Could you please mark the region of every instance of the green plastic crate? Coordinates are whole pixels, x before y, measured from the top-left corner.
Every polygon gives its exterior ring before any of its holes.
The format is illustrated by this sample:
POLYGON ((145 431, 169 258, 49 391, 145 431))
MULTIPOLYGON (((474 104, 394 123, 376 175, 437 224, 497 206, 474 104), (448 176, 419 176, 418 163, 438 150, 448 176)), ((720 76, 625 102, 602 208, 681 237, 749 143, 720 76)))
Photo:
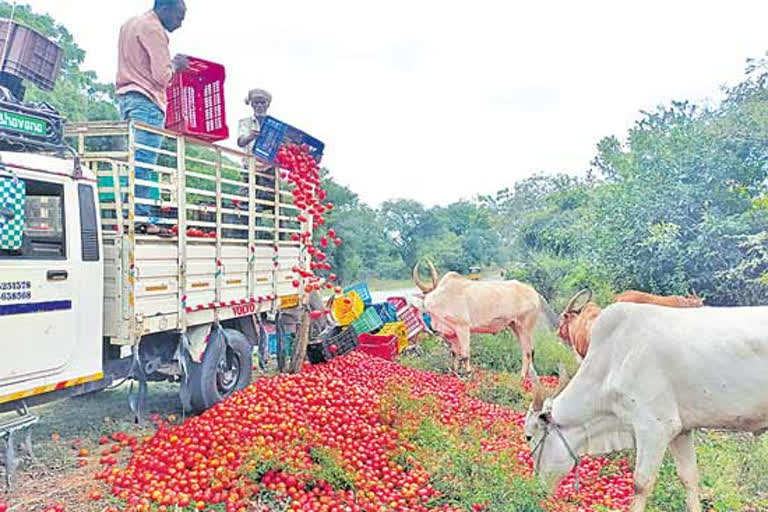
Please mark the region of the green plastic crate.
POLYGON ((371 307, 365 309, 359 318, 352 323, 353 326, 358 334, 366 333, 370 333, 382 327, 383 322, 375 308, 371 307))

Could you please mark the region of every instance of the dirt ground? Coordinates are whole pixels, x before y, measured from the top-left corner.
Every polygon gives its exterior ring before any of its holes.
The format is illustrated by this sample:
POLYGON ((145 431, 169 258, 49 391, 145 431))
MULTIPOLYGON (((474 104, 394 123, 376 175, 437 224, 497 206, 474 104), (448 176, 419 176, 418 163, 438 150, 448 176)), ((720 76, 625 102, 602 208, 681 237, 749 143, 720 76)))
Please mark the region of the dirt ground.
MULTIPOLYGON (((134 423, 128 403, 129 383, 118 388, 90 395, 63 400, 34 408, 31 412, 40 417, 39 423, 32 427, 32 435, 34 460, 22 451, 23 458, 17 472, 12 492, 5 493, 5 480, 4 467, 0 467, 0 503, 6 502, 11 512, 38 512, 59 504, 66 505, 66 512, 100 512, 110 505, 109 499, 105 498, 97 503, 90 502, 88 497, 92 490, 104 490, 93 479, 93 475, 101 468, 99 461, 103 447, 98 444, 100 437, 122 432, 139 438, 151 434, 156 428, 149 419, 139 425, 134 423), (88 457, 79 457, 81 448, 89 452, 88 457)), ((156 414, 172 422, 182 422, 182 412, 176 385, 161 383, 150 384, 147 416, 156 414)), ((115 455, 121 463, 130 456, 128 451, 115 455)))

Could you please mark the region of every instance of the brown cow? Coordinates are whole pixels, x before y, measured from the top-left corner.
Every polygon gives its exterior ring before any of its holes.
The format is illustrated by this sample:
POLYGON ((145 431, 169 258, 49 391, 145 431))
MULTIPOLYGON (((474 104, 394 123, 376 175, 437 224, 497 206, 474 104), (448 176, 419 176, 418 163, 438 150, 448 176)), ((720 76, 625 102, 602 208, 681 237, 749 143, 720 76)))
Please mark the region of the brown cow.
POLYGON ((582 360, 586 355, 590 342, 592 325, 602 311, 600 307, 590 301, 592 296, 592 291, 588 289, 584 289, 573 296, 564 309, 560 316, 560 320, 558 328, 558 336, 566 342, 573 350, 579 360, 582 360), (589 295, 581 307, 575 308, 574 306, 578 298, 585 293, 589 295))
POLYGON ((703 306, 703 300, 695 292, 687 297, 681 296, 661 296, 634 290, 628 290, 616 296, 613 302, 628 302, 649 304, 653 304, 670 307, 683 308, 694 308, 703 306))
MULTIPOLYGON (((602 311, 600 307, 590 301, 592 294, 591 290, 586 289, 579 292, 571 299, 561 315, 558 330, 558 336, 571 346, 580 360, 584 358, 590 345, 592 325, 602 311), (579 297, 585 293, 589 295, 584 304, 576 309, 574 305, 579 297)), ((628 302, 650 304, 676 308, 694 308, 703 306, 703 300, 694 293, 688 297, 678 296, 660 296, 634 290, 628 290, 616 296, 615 302, 628 302)))

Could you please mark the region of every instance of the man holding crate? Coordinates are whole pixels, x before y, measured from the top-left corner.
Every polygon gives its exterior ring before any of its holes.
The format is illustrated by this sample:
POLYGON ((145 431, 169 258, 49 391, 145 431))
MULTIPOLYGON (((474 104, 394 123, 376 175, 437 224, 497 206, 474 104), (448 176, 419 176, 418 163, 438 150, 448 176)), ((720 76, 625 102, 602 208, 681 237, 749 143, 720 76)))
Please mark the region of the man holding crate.
MULTIPOLYGON (((272 101, 272 94, 263 89, 256 88, 249 91, 245 99, 245 103, 252 108, 252 116, 241 119, 238 124, 238 134, 237 145, 245 152, 252 156, 254 146, 261 131, 261 127, 272 101)), ((256 177, 256 185, 274 190, 275 182, 259 173, 256 177)), ((258 188, 256 192, 256 199, 260 200, 275 201, 275 194, 258 188)), ((275 212, 273 208, 257 203, 255 207, 257 211, 275 212)), ((245 188, 240 192, 247 195, 249 191, 245 188)), ((263 172, 274 172, 271 167, 263 172)), ((247 162, 243 162, 246 167, 247 162)))
MULTIPOLYGON (((178 55, 171 60, 168 34, 181 26, 186 14, 185 0, 155 0, 153 9, 130 19, 121 26, 118 47, 118 68, 116 82, 117 97, 123 119, 136 121, 158 128, 164 128, 167 103, 166 89, 169 85, 174 73, 188 68, 188 62, 185 56, 178 55)), ((161 135, 138 129, 135 133, 135 143, 152 148, 160 148, 163 139, 161 135)), ((145 149, 136 149, 135 162, 153 165, 157 163, 158 153, 145 149)), ((159 188, 138 185, 134 188, 136 197, 159 200, 159 188)), ((135 167, 135 179, 158 182, 157 173, 145 168, 135 167)), ((158 208, 141 204, 135 207, 136 214, 142 216, 159 216, 158 208)), ((158 227, 152 226, 149 231, 158 231, 158 227)))

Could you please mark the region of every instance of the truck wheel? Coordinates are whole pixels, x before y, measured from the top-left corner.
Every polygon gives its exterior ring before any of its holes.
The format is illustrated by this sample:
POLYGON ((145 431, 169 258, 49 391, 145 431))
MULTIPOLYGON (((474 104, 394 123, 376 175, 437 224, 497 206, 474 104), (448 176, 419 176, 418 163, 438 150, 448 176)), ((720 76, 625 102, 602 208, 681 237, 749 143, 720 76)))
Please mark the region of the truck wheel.
POLYGON ((192 412, 199 413, 209 408, 231 395, 236 391, 245 388, 250 382, 252 370, 252 346, 244 335, 238 331, 231 329, 223 329, 229 344, 225 340, 220 331, 211 333, 211 337, 201 363, 192 362, 189 367, 189 389, 192 412))

